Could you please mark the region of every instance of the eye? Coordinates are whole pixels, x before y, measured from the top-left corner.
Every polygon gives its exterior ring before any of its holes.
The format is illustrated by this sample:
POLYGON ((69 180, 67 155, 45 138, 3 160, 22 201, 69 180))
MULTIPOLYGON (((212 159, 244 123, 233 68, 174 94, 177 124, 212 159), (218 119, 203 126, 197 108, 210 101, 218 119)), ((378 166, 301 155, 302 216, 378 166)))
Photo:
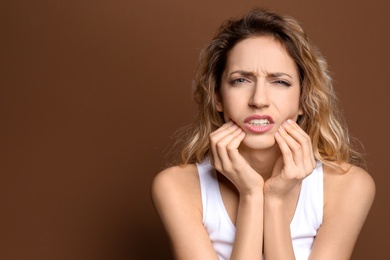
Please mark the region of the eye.
POLYGON ((291 85, 291 83, 287 81, 283 80, 276 80, 274 81, 273 82, 273 83, 284 86, 290 87, 291 85))
POLYGON ((234 78, 236 79, 232 79, 230 82, 231 85, 237 85, 247 83, 250 81, 244 78, 234 78))

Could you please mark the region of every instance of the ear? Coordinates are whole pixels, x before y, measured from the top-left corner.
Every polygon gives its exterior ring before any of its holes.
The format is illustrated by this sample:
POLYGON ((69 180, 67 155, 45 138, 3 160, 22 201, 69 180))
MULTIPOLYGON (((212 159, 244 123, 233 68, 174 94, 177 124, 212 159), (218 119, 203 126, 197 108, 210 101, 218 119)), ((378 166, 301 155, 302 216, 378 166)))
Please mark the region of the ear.
POLYGON ((223 112, 223 106, 221 98, 219 94, 217 93, 215 93, 216 108, 218 112, 223 112))
POLYGON ((298 113, 299 116, 303 115, 304 113, 302 106, 302 103, 300 98, 298 113))
POLYGON ((303 109, 300 107, 298 111, 298 115, 300 116, 303 115, 303 109))

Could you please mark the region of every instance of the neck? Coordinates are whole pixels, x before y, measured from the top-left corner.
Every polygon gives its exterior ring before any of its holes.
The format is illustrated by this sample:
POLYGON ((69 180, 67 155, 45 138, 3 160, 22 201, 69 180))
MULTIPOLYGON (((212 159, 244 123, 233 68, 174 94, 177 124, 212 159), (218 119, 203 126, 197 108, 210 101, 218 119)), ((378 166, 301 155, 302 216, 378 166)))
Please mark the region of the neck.
POLYGON ((264 150, 256 150, 245 147, 240 147, 239 150, 241 155, 245 158, 252 168, 262 176, 264 180, 266 180, 271 177, 275 164, 281 153, 278 145, 274 145, 274 146, 268 149, 264 150))

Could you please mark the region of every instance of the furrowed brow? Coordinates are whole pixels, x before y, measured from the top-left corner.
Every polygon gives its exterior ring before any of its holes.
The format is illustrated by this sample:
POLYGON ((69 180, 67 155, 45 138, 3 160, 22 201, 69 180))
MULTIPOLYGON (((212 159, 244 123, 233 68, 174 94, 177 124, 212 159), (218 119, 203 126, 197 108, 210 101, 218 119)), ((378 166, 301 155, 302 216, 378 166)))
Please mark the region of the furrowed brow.
POLYGON ((231 75, 236 73, 239 74, 243 76, 250 77, 254 77, 257 75, 253 72, 241 70, 238 70, 234 71, 228 74, 231 75))
POLYGON ((292 79, 293 79, 292 76, 286 73, 280 72, 277 72, 273 73, 268 73, 267 77, 274 78, 280 77, 282 76, 286 76, 292 79))

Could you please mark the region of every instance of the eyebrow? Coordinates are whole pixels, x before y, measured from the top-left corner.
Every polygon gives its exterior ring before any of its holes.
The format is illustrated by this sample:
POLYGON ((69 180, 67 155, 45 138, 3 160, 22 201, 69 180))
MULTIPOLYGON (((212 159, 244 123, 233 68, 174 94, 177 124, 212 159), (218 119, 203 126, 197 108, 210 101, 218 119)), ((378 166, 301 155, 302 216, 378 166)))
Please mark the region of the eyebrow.
POLYGON ((274 72, 276 73, 268 73, 268 77, 277 77, 286 76, 292 79, 292 76, 286 73, 278 72, 274 72))
POLYGON ((256 76, 256 73, 248 71, 241 70, 237 70, 235 71, 231 71, 233 72, 229 73, 229 76, 233 74, 237 73, 244 76, 256 76))
MULTIPOLYGON (((292 76, 286 73, 280 72, 274 72, 272 73, 267 73, 267 77, 275 78, 277 77, 286 76, 292 79, 293 79, 292 76)), ((244 76, 256 76, 256 73, 248 71, 241 70, 237 70, 230 73, 228 74, 231 75, 235 73, 236 73, 240 74, 244 76)))

